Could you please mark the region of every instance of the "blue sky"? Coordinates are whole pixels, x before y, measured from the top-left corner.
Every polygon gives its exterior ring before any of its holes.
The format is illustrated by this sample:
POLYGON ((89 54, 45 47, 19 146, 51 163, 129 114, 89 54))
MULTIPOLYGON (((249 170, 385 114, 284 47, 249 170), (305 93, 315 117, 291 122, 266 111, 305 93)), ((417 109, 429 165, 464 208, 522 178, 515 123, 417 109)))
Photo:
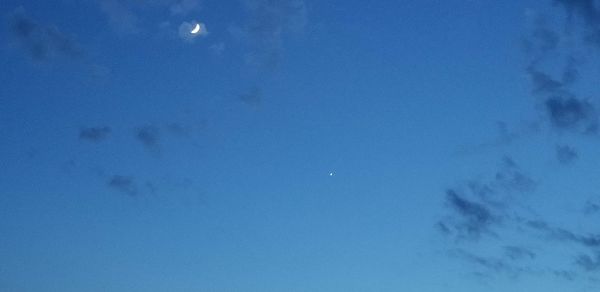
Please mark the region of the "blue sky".
POLYGON ((505 1, 345 1, 336 3, 304 0, 157 0, 5 1, 1 2, 0 57, 0 217, 0 291, 420 291, 596 291, 600 285, 600 231, 595 223, 600 216, 597 82, 600 46, 600 2, 592 0, 505 1), (197 23, 203 26, 200 34, 189 32, 197 23))

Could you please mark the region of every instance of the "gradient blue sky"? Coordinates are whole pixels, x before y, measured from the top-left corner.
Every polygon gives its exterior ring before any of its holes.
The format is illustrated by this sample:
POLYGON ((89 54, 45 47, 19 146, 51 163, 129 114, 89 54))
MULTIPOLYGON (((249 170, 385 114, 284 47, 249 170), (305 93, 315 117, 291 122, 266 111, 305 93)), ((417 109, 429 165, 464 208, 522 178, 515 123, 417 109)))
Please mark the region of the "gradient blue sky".
POLYGON ((597 105, 600 43, 600 2, 593 0, 504 1, 480 0, 419 1, 201 0, 145 0, 25 1, 3 0, 0 6, 0 252, 0 291, 483 291, 596 291, 600 286, 600 194, 597 105), (179 30, 196 21, 205 24, 208 33, 196 37, 179 30))

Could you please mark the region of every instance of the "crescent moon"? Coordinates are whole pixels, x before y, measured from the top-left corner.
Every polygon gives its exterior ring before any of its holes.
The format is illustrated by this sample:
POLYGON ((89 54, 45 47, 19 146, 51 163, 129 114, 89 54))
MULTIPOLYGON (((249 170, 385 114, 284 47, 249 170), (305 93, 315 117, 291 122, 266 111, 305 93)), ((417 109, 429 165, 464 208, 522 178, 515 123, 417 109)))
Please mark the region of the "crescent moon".
POLYGON ((201 28, 200 24, 197 23, 193 29, 191 31, 192 34, 195 34, 199 33, 201 28))

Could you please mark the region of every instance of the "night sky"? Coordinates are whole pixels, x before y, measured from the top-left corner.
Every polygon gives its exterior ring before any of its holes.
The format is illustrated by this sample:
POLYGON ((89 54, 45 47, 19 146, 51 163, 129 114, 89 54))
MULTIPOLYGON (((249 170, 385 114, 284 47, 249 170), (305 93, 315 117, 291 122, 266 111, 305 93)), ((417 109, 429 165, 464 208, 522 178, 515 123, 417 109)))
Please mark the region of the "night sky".
POLYGON ((1 0, 0 13, 0 291, 299 291, 532 292, 599 291, 600 281, 600 0, 534 0, 512 1, 477 0, 329 1, 293 0, 1 0))

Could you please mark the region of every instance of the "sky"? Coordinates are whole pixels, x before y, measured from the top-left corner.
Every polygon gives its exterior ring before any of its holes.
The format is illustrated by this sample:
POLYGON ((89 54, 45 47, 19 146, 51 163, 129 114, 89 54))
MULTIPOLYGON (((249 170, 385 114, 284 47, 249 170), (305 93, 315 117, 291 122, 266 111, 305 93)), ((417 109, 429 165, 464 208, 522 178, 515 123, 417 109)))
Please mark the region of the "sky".
POLYGON ((529 292, 598 291, 600 282, 600 179, 600 134, 598 77, 600 70, 600 0, 493 1, 489 0, 321 1, 299 0, 137 0, 29 1, 3 0, 0 6, 0 282, 0 291, 450 291, 529 292))

